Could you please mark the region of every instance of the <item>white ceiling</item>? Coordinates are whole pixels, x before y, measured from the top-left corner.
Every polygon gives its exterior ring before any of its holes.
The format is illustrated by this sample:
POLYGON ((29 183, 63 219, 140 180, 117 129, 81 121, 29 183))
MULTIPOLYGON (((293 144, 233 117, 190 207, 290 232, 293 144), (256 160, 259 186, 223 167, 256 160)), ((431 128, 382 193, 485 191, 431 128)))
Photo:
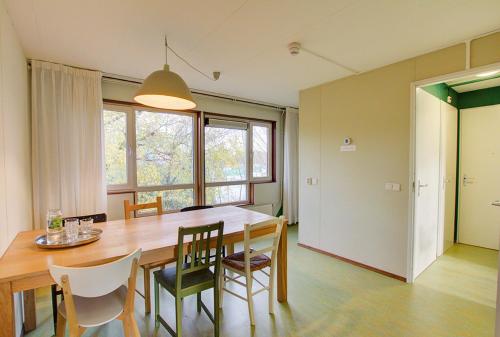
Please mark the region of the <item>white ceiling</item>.
POLYGON ((366 71, 458 42, 500 28, 500 0, 231 0, 36 0, 5 0, 9 11, 28 58, 33 58, 100 70, 110 73, 137 78, 144 78, 151 72, 162 67, 164 61, 163 36, 167 32, 172 47, 198 67, 209 73, 218 69, 223 73, 219 81, 211 82, 171 55, 169 61, 172 70, 180 74, 191 88, 215 92, 284 105, 298 106, 298 90, 347 76, 350 72, 305 52, 293 57, 287 51, 288 42, 299 41, 304 47, 357 70, 366 71))
POLYGON ((492 76, 494 78, 479 78, 474 75, 465 77, 446 82, 447 85, 452 87, 456 91, 460 93, 472 91, 500 86, 500 78, 498 75, 492 76))

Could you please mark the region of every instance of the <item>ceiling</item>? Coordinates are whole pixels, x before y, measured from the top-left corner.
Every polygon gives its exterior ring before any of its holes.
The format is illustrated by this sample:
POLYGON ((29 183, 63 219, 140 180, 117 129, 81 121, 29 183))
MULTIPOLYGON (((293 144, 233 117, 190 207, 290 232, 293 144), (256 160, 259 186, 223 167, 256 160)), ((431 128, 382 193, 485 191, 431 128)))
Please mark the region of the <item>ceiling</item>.
POLYGON ((169 61, 172 70, 180 74, 191 88, 284 105, 298 106, 298 90, 350 75, 349 71, 318 57, 302 52, 296 56, 291 56, 287 48, 288 42, 297 41, 310 50, 359 71, 365 71, 440 48, 500 28, 500 1, 496 0, 275 0, 142 0, 5 0, 9 12, 27 57, 100 70, 104 72, 141 79, 153 71, 161 68, 164 62, 163 35, 167 33, 172 47, 193 64, 208 73, 217 70, 222 72, 220 80, 214 83, 200 75, 170 54, 169 61))
POLYGON ((500 86, 500 75, 496 74, 490 78, 481 78, 474 75, 461 78, 450 81, 445 82, 445 84, 452 88, 456 91, 460 93, 472 91, 500 86))

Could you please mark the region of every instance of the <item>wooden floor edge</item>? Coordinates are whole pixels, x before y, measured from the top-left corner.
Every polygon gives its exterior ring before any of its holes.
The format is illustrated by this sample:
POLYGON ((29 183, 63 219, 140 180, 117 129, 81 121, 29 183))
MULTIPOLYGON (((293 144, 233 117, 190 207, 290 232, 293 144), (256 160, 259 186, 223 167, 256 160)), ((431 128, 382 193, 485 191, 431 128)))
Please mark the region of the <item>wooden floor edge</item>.
POLYGON ((334 258, 348 263, 374 272, 381 274, 388 277, 396 279, 405 283, 407 280, 405 277, 388 272, 368 265, 350 259, 331 253, 327 252, 317 248, 306 245, 301 243, 297 243, 298 246, 308 249, 321 254, 329 256, 334 258))

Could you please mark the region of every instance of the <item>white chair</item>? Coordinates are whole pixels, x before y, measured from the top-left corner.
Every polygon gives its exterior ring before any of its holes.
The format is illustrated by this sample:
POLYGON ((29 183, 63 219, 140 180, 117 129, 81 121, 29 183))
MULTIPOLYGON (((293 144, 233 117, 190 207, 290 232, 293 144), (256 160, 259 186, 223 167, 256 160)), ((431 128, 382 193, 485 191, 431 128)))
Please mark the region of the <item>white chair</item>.
POLYGON ((283 215, 279 219, 275 219, 262 222, 251 225, 245 223, 244 230, 244 251, 230 255, 222 259, 222 267, 224 268, 220 273, 220 307, 222 307, 223 293, 225 291, 239 298, 248 302, 248 307, 251 325, 255 325, 253 306, 253 296, 265 290, 269 291, 269 313, 274 314, 273 304, 274 284, 275 265, 277 252, 284 220, 283 215), (246 298, 226 288, 225 284, 229 282, 234 282, 246 288, 247 297, 246 298), (251 245, 255 243, 272 237, 272 245, 256 250, 251 249, 251 245), (275 231, 270 234, 254 237, 253 232, 261 229, 276 224, 275 231), (260 271, 270 279, 267 286, 252 275, 255 271, 260 271), (253 281, 255 281, 262 287, 256 291, 253 292, 253 281), (236 277, 225 275, 224 269, 236 273, 236 277), (238 279, 245 277, 245 283, 238 279), (265 271, 265 268, 270 268, 269 273, 265 271), (271 257, 264 254, 271 253, 271 257))
POLYGON ((142 251, 138 249, 131 254, 113 262, 95 266, 78 268, 53 265, 49 267, 50 274, 56 283, 63 289, 64 299, 59 305, 56 333, 57 337, 65 336, 66 321, 68 322, 70 337, 80 337, 87 328, 100 326, 116 319, 122 320, 126 337, 141 337, 134 316, 134 298, 136 278, 138 263, 142 251))

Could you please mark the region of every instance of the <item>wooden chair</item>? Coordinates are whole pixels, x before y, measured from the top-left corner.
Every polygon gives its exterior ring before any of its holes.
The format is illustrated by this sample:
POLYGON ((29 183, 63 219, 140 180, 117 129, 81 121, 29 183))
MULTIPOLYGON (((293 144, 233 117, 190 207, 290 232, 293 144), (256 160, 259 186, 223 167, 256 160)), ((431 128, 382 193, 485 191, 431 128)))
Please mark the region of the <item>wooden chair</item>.
MULTIPOLYGON (((52 307, 53 315, 54 332, 56 330, 57 324, 58 297, 56 296, 61 296, 61 300, 63 297, 63 292, 61 288, 60 288, 55 284, 51 286, 52 307)), ((107 221, 107 217, 106 213, 95 214, 82 216, 70 217, 72 218, 76 218, 80 220, 90 218, 92 218, 94 223, 99 223, 107 221)), ((67 218, 62 219, 66 220, 67 218)))
MULTIPOLYGON (((199 206, 192 206, 186 207, 181 209, 180 212, 186 212, 198 210, 209 209, 214 208, 214 206, 210 205, 201 205, 199 206)), ((224 258, 226 254, 226 250, 225 246, 222 246, 222 255, 224 258)), ((187 263, 188 261, 188 254, 186 254, 184 259, 185 261, 183 262, 187 263)), ((214 255, 209 256, 214 259, 215 255, 214 255)))
POLYGON ((178 234, 178 243, 176 251, 177 261, 176 267, 174 267, 154 272, 155 310, 155 329, 159 328, 160 324, 165 327, 172 336, 182 337, 182 302, 183 298, 191 295, 197 294, 197 310, 199 313, 203 309, 207 315, 214 324, 214 336, 219 337, 219 284, 218 286, 219 279, 223 230, 224 223, 221 221, 215 224, 185 228, 180 226, 178 234), (160 285, 175 297, 176 309, 176 331, 173 330, 160 315, 159 287, 160 285), (201 292, 214 287, 214 314, 212 315, 201 299, 201 292), (190 263, 183 263, 183 257, 186 236, 193 236, 190 244, 193 248, 190 253, 190 263), (210 257, 211 237, 213 242, 215 237, 214 232, 217 232, 216 247, 216 258, 214 262, 210 257), (214 271, 210 270, 213 266, 214 271))
POLYGON ((223 299, 223 292, 225 291, 235 296, 248 302, 248 307, 251 325, 255 325, 253 305, 253 296, 265 290, 269 291, 269 313, 274 314, 274 278, 277 252, 284 220, 283 215, 279 219, 262 222, 251 225, 245 223, 244 230, 244 251, 232 254, 222 259, 222 268, 233 272, 239 276, 233 277, 228 276, 221 272, 220 275, 220 307, 222 307, 223 299), (224 287, 226 282, 234 282, 246 288, 247 297, 246 298, 224 287), (269 234, 256 237, 251 233, 276 223, 275 231, 269 234), (272 237, 272 244, 256 250, 252 249, 250 245, 272 237), (253 272, 260 271, 269 278, 269 282, 267 286, 253 276, 253 272), (252 287, 254 280, 262 287, 254 293, 252 287), (269 274, 263 269, 270 267, 269 274), (238 279, 244 277, 246 281, 245 283, 238 279), (264 254, 271 253, 271 257, 264 254))
POLYGON ((156 202, 141 204, 130 204, 129 200, 124 200, 124 205, 125 219, 130 219, 135 216, 135 212, 139 210, 151 209, 155 209, 156 208, 158 216, 159 215, 163 214, 162 197, 158 196, 157 195, 156 202), (134 216, 130 216, 132 212, 134 212, 134 216))
POLYGON ((96 266, 79 268, 57 266, 53 265, 49 267, 50 274, 56 283, 63 288, 64 298, 58 308, 58 322, 56 330, 56 337, 65 337, 66 322, 68 322, 70 337, 80 337, 87 328, 101 326, 115 319, 122 320, 125 336, 141 337, 134 316, 134 293, 138 263, 142 251, 138 249, 129 255, 113 262, 96 266), (123 285, 127 282, 128 286, 123 285))
MULTIPOLYGON (((166 264, 176 261, 171 259, 155 263, 139 266, 143 269, 144 287, 144 294, 136 290, 139 295, 144 298, 145 302, 145 314, 149 314, 151 311, 151 278, 150 280, 151 269, 158 268, 164 268, 166 264)), ((129 200, 124 200, 124 205, 125 219, 131 219, 131 212, 135 217, 135 212, 139 210, 156 209, 156 214, 160 216, 163 212, 162 199, 159 195, 156 199, 156 202, 141 204, 135 204, 137 205, 130 204, 129 200)))

